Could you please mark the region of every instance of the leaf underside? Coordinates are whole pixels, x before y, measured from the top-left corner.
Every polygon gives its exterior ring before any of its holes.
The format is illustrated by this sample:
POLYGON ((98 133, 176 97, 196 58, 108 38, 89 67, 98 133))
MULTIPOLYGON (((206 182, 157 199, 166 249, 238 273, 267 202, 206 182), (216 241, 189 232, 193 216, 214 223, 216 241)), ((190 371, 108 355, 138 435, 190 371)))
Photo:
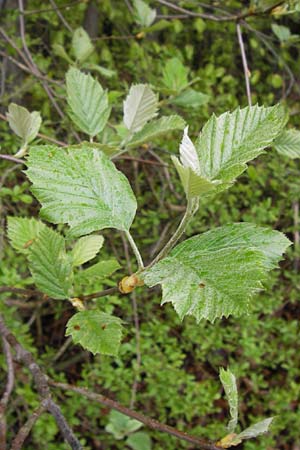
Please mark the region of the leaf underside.
POLYGON ((295 129, 285 130, 274 142, 274 147, 279 154, 286 156, 292 159, 300 158, 300 131, 295 129))
POLYGON ((233 373, 229 369, 225 370, 226 369, 221 368, 220 373, 220 379, 224 388, 227 399, 229 404, 231 419, 228 424, 227 428, 228 428, 229 433, 233 433, 237 425, 238 421, 238 392, 236 383, 236 379, 233 373))
POLYGON ((283 253, 290 244, 289 240, 281 233, 245 223, 238 223, 214 229, 201 235, 190 238, 175 247, 168 256, 146 271, 143 276, 146 284, 151 287, 161 283, 163 292, 162 304, 171 302, 181 319, 187 315, 194 315, 197 321, 206 319, 212 322, 219 317, 233 315, 238 316, 247 313, 250 300, 254 294, 261 290, 268 270, 275 268, 283 253))
POLYGON ((157 115, 158 103, 157 96, 151 89, 148 85, 144 84, 139 84, 137 85, 132 85, 130 89, 129 93, 124 103, 124 123, 129 131, 132 133, 135 133, 141 130, 146 123, 157 115))

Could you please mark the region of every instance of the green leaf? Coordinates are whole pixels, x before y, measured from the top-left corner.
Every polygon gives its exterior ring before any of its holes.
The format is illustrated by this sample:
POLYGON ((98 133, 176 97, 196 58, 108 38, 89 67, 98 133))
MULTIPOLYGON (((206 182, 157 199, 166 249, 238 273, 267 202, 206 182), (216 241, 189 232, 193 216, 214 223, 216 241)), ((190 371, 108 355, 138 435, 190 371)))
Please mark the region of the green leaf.
POLYGON ((199 107, 207 104, 210 98, 209 96, 200 92, 196 91, 190 88, 185 90, 176 97, 175 98, 171 100, 171 103, 181 107, 184 108, 199 108, 199 107))
POLYGON ((181 91, 188 86, 188 70, 182 63, 178 58, 172 58, 166 62, 165 66, 163 70, 163 76, 162 81, 165 86, 171 91, 175 93, 181 91))
POLYGON ((286 114, 284 108, 279 104, 273 107, 263 107, 256 106, 237 109, 232 113, 227 112, 216 118, 214 114, 204 127, 197 140, 195 146, 198 154, 200 170, 198 174, 209 180, 221 180, 225 189, 231 183, 247 168, 246 163, 253 159, 263 152, 264 148, 272 144, 273 140, 278 137, 286 123, 286 114))
POLYGON ((91 143, 87 141, 82 141, 81 143, 68 146, 68 149, 72 150, 73 149, 80 149, 84 150, 91 149, 91 150, 96 149, 102 151, 106 156, 111 157, 118 153, 120 151, 120 147, 116 145, 109 144, 103 143, 94 143, 96 142, 91 143))
POLYGON ((295 129, 290 129, 285 131, 275 140, 273 144, 278 153, 282 155, 286 156, 292 159, 300 158, 300 131, 295 129))
POLYGON ((162 285, 163 295, 162 303, 171 302, 181 319, 187 315, 194 315, 197 321, 206 319, 212 322, 217 318, 227 317, 231 314, 237 316, 247 313, 250 299, 262 288, 262 283, 265 279, 267 272, 276 266, 282 254, 291 243, 282 233, 246 223, 238 223, 214 229, 201 235, 190 238, 175 247, 166 258, 144 272, 143 277, 148 286, 162 285))
POLYGON ((141 428, 143 425, 142 423, 123 414, 115 410, 112 410, 109 415, 109 422, 105 428, 106 431, 113 434, 114 438, 118 440, 123 439, 127 435, 141 428))
POLYGON ((72 253, 73 266, 77 266, 81 265, 94 258, 98 253, 102 247, 104 240, 103 236, 97 235, 88 235, 90 236, 85 236, 79 239, 76 243, 73 248, 72 253))
MULTIPOLYGON (((35 111, 30 113, 27 109, 14 103, 11 103, 8 108, 7 118, 11 128, 17 136, 21 138, 22 142, 22 145, 26 147, 29 143, 35 139, 38 133, 42 120, 39 112, 35 111)), ((24 155, 25 151, 21 152, 21 151, 16 154, 20 157, 24 155)))
POLYGON ((82 270, 75 274, 74 278, 75 286, 78 291, 81 285, 93 284, 96 281, 100 281, 111 276, 115 271, 119 270, 121 266, 119 264, 117 260, 113 258, 101 261, 93 265, 86 269, 82 270))
POLYGON ((273 24, 271 26, 273 32, 280 41, 280 42, 284 42, 288 40, 291 36, 291 33, 289 28, 285 26, 281 25, 273 24))
POLYGON ((130 89, 129 93, 124 103, 124 123, 129 131, 132 133, 134 133, 142 129, 146 123, 157 115, 158 104, 158 100, 157 96, 151 89, 149 85, 143 84, 136 85, 132 85, 130 89))
POLYGON ((7 217, 7 229, 8 237, 11 243, 12 247, 16 250, 21 253, 27 254, 29 248, 37 237, 41 230, 47 226, 41 222, 33 218, 29 218, 7 217))
POLYGON ((94 49, 94 47, 88 34, 82 27, 78 27, 74 32, 72 40, 72 46, 73 52, 77 61, 81 64, 82 63, 93 53, 94 49))
POLYGON ((135 133, 127 145, 128 149, 142 145, 143 143, 147 143, 160 136, 178 129, 178 130, 182 130, 185 125, 185 121, 181 117, 176 115, 165 117, 164 116, 157 120, 154 120, 144 126, 139 132, 135 133))
POLYGON ((41 230, 28 250, 29 267, 35 283, 40 290, 54 299, 65 299, 70 297, 70 293, 72 286, 72 266, 70 258, 67 255, 65 249, 65 240, 60 234, 48 227, 44 226, 41 230))
POLYGON ((55 55, 60 57, 66 61, 70 64, 74 64, 74 61, 70 58, 65 49, 62 45, 58 44, 53 44, 52 47, 53 51, 55 55))
POLYGON ((156 17, 156 11, 155 9, 151 9, 143 0, 133 0, 134 7, 136 12, 135 17, 136 21, 143 27, 149 27, 154 21, 156 17))
POLYGON ((236 383, 236 379, 233 373, 229 369, 225 370, 226 369, 221 368, 219 376, 225 391, 226 396, 229 404, 231 419, 228 424, 227 428, 228 428, 229 433, 233 433, 237 425, 238 421, 238 392, 236 383))
POLYGON ((103 354, 117 356, 122 336, 122 321, 117 317, 95 310, 85 310, 77 313, 68 321, 67 325, 66 336, 71 335, 75 344, 80 344, 84 348, 95 354, 99 353, 103 354))
POLYGON ((115 77, 117 74, 118 73, 114 70, 108 69, 102 66, 96 64, 90 63, 86 63, 81 67, 92 71, 96 71, 97 72, 104 77, 109 79, 115 77))
POLYGON ((134 450, 151 450, 152 446, 151 443, 151 439, 149 435, 147 433, 143 432, 137 432, 132 434, 127 438, 126 443, 129 446, 134 450))
POLYGON ((260 435, 268 432, 271 424, 275 417, 271 417, 263 420, 249 427, 235 437, 234 438, 232 442, 232 445, 236 445, 243 441, 244 440, 254 438, 260 435))
POLYGON ((85 133, 92 137, 98 134, 104 129, 110 114, 110 108, 106 91, 103 90, 99 82, 93 78, 90 74, 87 75, 74 68, 70 68, 66 75, 67 97, 68 104, 70 108, 69 114, 73 122, 85 133))
POLYGON ((72 237, 76 237, 106 228, 115 228, 121 230, 128 230, 134 218, 137 206, 135 198, 127 178, 119 171, 106 155, 96 149, 83 147, 79 150, 49 146, 38 146, 32 148, 29 154, 27 176, 33 184, 32 189, 33 193, 43 206, 41 210, 42 217, 53 223, 66 223, 70 225, 72 237))

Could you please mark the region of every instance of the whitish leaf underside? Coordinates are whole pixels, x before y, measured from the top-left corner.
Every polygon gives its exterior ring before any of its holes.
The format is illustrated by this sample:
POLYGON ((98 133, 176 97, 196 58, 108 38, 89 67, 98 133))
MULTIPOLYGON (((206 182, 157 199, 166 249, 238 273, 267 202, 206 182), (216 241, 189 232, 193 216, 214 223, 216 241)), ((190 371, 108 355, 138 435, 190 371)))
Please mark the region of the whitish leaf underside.
POLYGON ((129 131, 132 133, 134 133, 142 129, 145 124, 151 119, 157 115, 158 103, 157 97, 148 85, 140 84, 131 86, 129 93, 124 103, 124 123, 129 131))

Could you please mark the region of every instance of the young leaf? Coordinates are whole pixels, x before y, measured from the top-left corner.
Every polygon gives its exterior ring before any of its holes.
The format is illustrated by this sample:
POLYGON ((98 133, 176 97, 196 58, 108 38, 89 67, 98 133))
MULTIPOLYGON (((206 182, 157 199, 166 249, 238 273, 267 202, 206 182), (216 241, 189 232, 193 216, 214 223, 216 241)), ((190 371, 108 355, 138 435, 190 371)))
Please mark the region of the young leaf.
POLYGON ((117 411, 112 410, 109 415, 109 422, 105 428, 106 431, 112 434, 116 440, 123 439, 127 435, 134 432, 142 427, 143 425, 142 423, 123 414, 117 411))
POLYGON ((229 433, 233 433, 237 425, 238 419, 238 392, 236 383, 236 379, 233 373, 229 369, 225 370, 226 369, 221 368, 220 373, 220 379, 224 388, 227 399, 229 404, 231 419, 228 424, 228 429, 229 433))
POLYGON ((124 103, 124 123, 129 131, 132 133, 134 133, 142 129, 145 124, 151 119, 157 115, 158 104, 158 100, 157 96, 151 89, 148 85, 144 84, 139 84, 137 85, 132 85, 130 89, 129 93, 124 103))
POLYGON ((219 317, 233 315, 238 316, 247 312, 250 299, 260 289, 268 271, 275 267, 282 254, 291 243, 282 233, 244 223, 238 223, 214 229, 201 235, 190 238, 175 247, 166 258, 144 272, 143 276, 146 284, 151 287, 161 283, 163 291, 163 298, 162 303, 171 302, 181 319, 187 315, 194 315, 197 321, 206 319, 212 322, 219 317))
POLYGON ((152 446, 151 443, 151 439, 149 435, 147 433, 143 432, 135 432, 128 437, 126 441, 126 444, 134 450, 151 450, 152 446))
POLYGON ((246 168, 246 163, 261 154, 265 148, 271 144, 276 137, 278 137, 286 123, 286 114, 284 108, 279 104, 273 107, 263 107, 256 106, 237 109, 232 113, 227 112, 218 117, 214 116, 207 122, 199 136, 195 146, 198 154, 200 166, 200 175, 210 180, 221 180, 225 185, 233 182, 235 178, 243 172, 246 168))
POLYGON ((172 104, 174 104, 183 108, 198 108, 208 103, 210 97, 207 95, 190 88, 185 90, 172 100, 171 99, 172 104))
POLYGON ((77 266, 81 265, 90 260, 94 258, 100 250, 102 248, 104 240, 103 236, 97 235, 88 235, 90 236, 85 236, 79 239, 74 246, 72 252, 72 256, 73 266, 77 266))
POLYGON ((232 444, 239 443, 244 440, 254 438, 260 435, 268 432, 271 424, 275 417, 271 417, 263 420, 249 427, 239 434, 234 438, 232 444))
POLYGON ((118 354, 122 333, 122 321, 117 317, 95 310, 85 310, 77 313, 68 321, 67 325, 66 336, 71 335, 75 344, 80 344, 84 348, 95 354, 99 353, 103 354, 116 356, 118 354))
POLYGON ((7 229, 8 237, 11 243, 12 247, 16 250, 21 253, 27 254, 29 248, 37 237, 41 230, 47 226, 41 222, 33 218, 29 218, 7 217, 7 229))
POLYGON ((69 298, 72 285, 72 266, 70 258, 66 255, 64 238, 58 233, 48 227, 44 226, 28 250, 29 267, 35 283, 40 290, 54 299, 62 299, 69 298))
POLYGON ((128 180, 115 166, 106 155, 96 149, 83 147, 79 150, 60 148, 53 146, 39 146, 31 149, 29 154, 27 176, 33 184, 32 191, 36 197, 42 204, 41 216, 53 223, 68 223, 71 228, 71 236, 78 237, 105 228, 116 228, 120 230, 129 230, 134 217, 136 209, 136 201, 128 180))
POLYGON ((81 64, 82 63, 93 53, 94 49, 94 47, 88 34, 82 27, 78 27, 74 32, 72 40, 72 46, 73 52, 77 61, 81 64))
POLYGON ((62 45, 58 44, 53 44, 52 47, 53 51, 55 55, 60 57, 66 61, 70 64, 74 64, 74 63, 67 53, 65 49, 62 45))
POLYGON ((165 86, 171 91, 175 93, 178 93, 188 86, 188 70, 182 63, 179 59, 175 57, 167 61, 163 70, 163 76, 162 80, 165 86))
POLYGON ((25 154, 27 145, 35 139, 38 133, 42 120, 39 112, 35 111, 30 113, 27 109, 23 107, 13 103, 11 103, 8 108, 7 116, 9 124, 11 128, 17 136, 21 138, 22 142, 22 149, 15 155, 21 158, 25 154))
POLYGON ((87 75, 74 68, 70 68, 66 75, 67 97, 68 104, 70 108, 69 114, 73 122, 85 133, 92 137, 98 134, 104 129, 110 114, 110 108, 106 91, 103 90, 99 82, 93 78, 90 74, 87 75))
POLYGON ((291 33, 289 28, 285 26, 281 25, 273 24, 271 26, 273 32, 280 41, 280 42, 284 42, 288 40, 291 36, 291 33))
POLYGON ((113 258, 107 260, 101 261, 91 266, 86 269, 80 271, 75 275, 75 279, 80 283, 83 283, 89 280, 94 280, 92 281, 98 280, 98 281, 108 277, 111 275, 121 267, 117 260, 113 258))
POLYGON ((282 155, 286 156, 292 159, 300 158, 300 131, 295 129, 290 129, 285 131, 275 140, 273 144, 278 153, 282 155))
POLYGON ((134 5, 136 14, 136 21, 143 27, 149 27, 154 21, 156 17, 156 11, 155 9, 151 9, 143 0, 133 0, 134 5))
POLYGON ((214 181, 212 182, 200 176, 200 167, 197 152, 194 145, 188 135, 188 127, 184 128, 184 133, 179 151, 180 153, 180 162, 177 157, 172 155, 171 158, 175 166, 188 199, 195 197, 215 189, 218 181, 214 181))
POLYGON ((147 143, 160 136, 166 134, 175 130, 183 130, 185 123, 184 119, 176 115, 172 115, 174 116, 162 117, 158 120, 154 120, 144 126, 139 132, 135 133, 127 145, 128 149, 142 145, 143 143, 147 143))

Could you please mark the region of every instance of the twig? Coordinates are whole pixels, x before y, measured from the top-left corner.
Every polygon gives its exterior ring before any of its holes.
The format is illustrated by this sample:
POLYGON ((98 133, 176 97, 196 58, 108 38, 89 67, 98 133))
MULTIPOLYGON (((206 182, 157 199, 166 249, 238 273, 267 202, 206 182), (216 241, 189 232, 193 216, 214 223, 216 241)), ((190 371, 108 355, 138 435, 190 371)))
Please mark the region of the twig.
POLYGON ((138 265, 139 270, 143 270, 144 266, 143 260, 138 248, 132 236, 129 231, 124 231, 125 235, 128 240, 129 243, 136 258, 138 265))
POLYGON ((168 425, 161 423, 156 420, 136 411, 126 407, 115 401, 100 394, 95 393, 83 388, 64 383, 56 382, 49 379, 49 385, 63 390, 75 392, 91 400, 106 406, 107 407, 118 411, 127 416, 135 419, 152 429, 163 432, 176 437, 179 439, 189 442, 195 445, 200 449, 205 450, 217 450, 221 449, 213 443, 208 442, 204 440, 188 434, 168 425))
MULTIPOLYGON (((136 347, 136 366, 135 371, 134 380, 132 384, 131 392, 130 409, 133 409, 135 404, 137 390, 141 364, 141 347, 140 343, 141 341, 139 320, 137 303, 136 292, 132 290, 131 297, 135 329, 136 347)), ((128 273, 132 273, 132 266, 129 254, 127 241, 121 232, 122 243, 123 242, 124 251, 127 263, 128 273)))
POLYGON ((247 97, 248 101, 248 105, 251 106, 252 104, 251 98, 250 79, 250 72, 248 66, 246 54, 244 44, 241 28, 240 24, 238 22, 236 28, 237 29, 237 33, 239 45, 241 54, 244 73, 246 88, 247 97))
POLYGON ((6 339, 2 335, 2 340, 3 352, 5 356, 7 367, 7 381, 6 385, 5 390, 0 401, 0 448, 5 450, 6 446, 6 426, 5 411, 11 394, 13 389, 14 383, 14 371, 13 360, 10 347, 6 339))
POLYGON ((284 0, 280 1, 273 5, 263 11, 260 10, 250 9, 248 11, 236 14, 231 15, 226 13, 222 16, 218 16, 211 14, 201 13, 197 13, 193 11, 188 10, 170 2, 166 0, 157 0, 157 3, 161 4, 181 13, 185 14, 191 17, 198 17, 209 20, 220 22, 238 21, 249 17, 256 16, 260 16, 269 14, 272 10, 284 3, 284 0))
POLYGON ((0 158, 3 159, 16 163, 21 164, 25 164, 25 161, 21 159, 16 158, 10 155, 0 154, 0 158))
POLYGON ((73 33, 73 30, 67 21, 62 14, 54 1, 55 0, 49 0, 52 6, 53 6, 53 10, 54 10, 61 21, 69 32, 73 33))
POLYGON ((81 3, 86 3, 86 0, 79 0, 69 3, 68 3, 58 7, 58 6, 51 8, 44 9, 28 10, 23 12, 24 15, 31 15, 44 13, 51 12, 56 12, 56 10, 60 10, 67 9, 81 3))
POLYGON ((112 295, 119 292, 118 288, 116 287, 112 287, 99 292, 98 292, 83 296, 80 297, 81 300, 86 301, 91 300, 96 298, 100 298, 105 296, 112 295))
POLYGON ((25 441, 34 425, 39 418, 46 410, 46 406, 45 401, 42 401, 40 405, 32 414, 25 423, 19 430, 17 434, 12 442, 10 450, 21 450, 25 441))
POLYGON ((21 345, 15 337, 6 326, 1 315, 0 316, 0 334, 10 345, 16 352, 17 359, 21 361, 29 370, 33 378, 37 390, 46 408, 53 416, 66 442, 71 446, 72 450, 83 450, 82 446, 76 437, 68 424, 59 407, 54 402, 52 399, 47 377, 35 361, 31 353, 22 347, 21 345))
POLYGON ((298 254, 300 246, 300 237, 299 226, 300 222, 299 217, 299 202, 294 200, 293 205, 294 226, 294 246, 295 250, 294 267, 295 272, 298 272, 299 268, 299 254, 298 254))

